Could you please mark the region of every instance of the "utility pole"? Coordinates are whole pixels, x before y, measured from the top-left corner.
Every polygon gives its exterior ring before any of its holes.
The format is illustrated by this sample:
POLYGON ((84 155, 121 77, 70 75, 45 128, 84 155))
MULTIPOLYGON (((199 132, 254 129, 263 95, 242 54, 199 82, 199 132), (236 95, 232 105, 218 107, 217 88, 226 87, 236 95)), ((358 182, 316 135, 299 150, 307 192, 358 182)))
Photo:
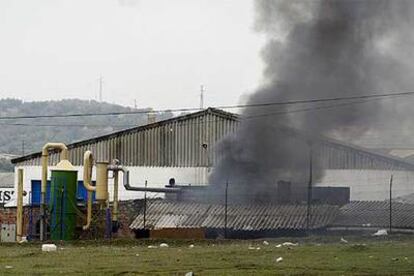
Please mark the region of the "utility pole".
POLYGON ((204 95, 205 89, 204 85, 201 85, 200 88, 200 108, 201 110, 204 109, 204 95))

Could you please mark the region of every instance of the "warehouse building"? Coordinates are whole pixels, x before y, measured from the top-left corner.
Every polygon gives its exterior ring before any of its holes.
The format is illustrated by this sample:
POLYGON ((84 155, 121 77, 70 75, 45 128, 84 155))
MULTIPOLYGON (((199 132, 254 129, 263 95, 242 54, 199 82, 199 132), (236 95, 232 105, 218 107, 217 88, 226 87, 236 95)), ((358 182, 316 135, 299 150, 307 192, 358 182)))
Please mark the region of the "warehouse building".
MULTIPOLYGON (((117 159, 130 170, 130 181, 132 186, 143 186, 146 180, 150 187, 165 187, 173 177, 177 185, 191 185, 196 186, 207 185, 209 173, 220 157, 220 153, 215 150, 217 143, 224 137, 234 132, 239 124, 239 120, 237 115, 213 108, 209 108, 198 112, 189 114, 162 121, 128 129, 107 135, 78 142, 68 145, 69 151, 69 159, 78 170, 78 180, 82 177, 83 152, 91 149, 97 161, 109 161, 117 159)), ((313 137, 314 153, 315 158, 319 158, 325 173, 323 177, 315 186, 344 187, 350 187, 350 194, 351 200, 383 200, 388 198, 390 177, 393 173, 393 186, 394 194, 397 198, 414 192, 414 164, 407 162, 400 158, 378 153, 359 147, 330 139, 313 137)), ((31 194, 32 199, 36 200, 39 196, 41 172, 41 151, 11 160, 17 168, 24 168, 24 189, 31 194)), ((142 193, 128 191, 120 184, 119 191, 120 200, 127 200, 142 197, 142 193)), ((49 160, 50 166, 55 166, 60 156, 56 152, 51 154, 49 160)), ((294 131, 286 131, 288 140, 301 135, 294 131)), ((308 153, 304 153, 304 158, 308 158, 308 153)), ((80 181, 79 190, 83 187, 80 181)), ((112 186, 108 189, 112 194, 112 186)), ((30 200, 26 196, 26 202, 30 200)))

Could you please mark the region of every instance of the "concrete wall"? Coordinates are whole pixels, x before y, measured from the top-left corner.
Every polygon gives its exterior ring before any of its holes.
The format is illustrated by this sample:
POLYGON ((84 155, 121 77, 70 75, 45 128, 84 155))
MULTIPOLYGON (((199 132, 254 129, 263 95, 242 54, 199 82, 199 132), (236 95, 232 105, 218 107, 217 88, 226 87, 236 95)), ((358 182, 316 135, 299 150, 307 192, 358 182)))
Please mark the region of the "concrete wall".
MULTIPOLYGON (((169 178, 175 178, 177 184, 183 184, 202 185, 207 184, 207 178, 209 171, 209 169, 205 167, 178 167, 174 168, 170 167, 128 167, 130 174, 130 182, 131 186, 144 186, 145 180, 148 180, 148 187, 163 187, 168 184, 169 178)), ((41 166, 24 166, 24 189, 28 194, 31 189, 31 180, 41 180, 41 166)), ((143 198, 145 193, 141 192, 128 191, 123 187, 121 179, 120 181, 118 191, 120 200, 126 200, 143 198)), ((113 180, 109 178, 109 189, 111 200, 113 197, 113 180)), ((75 167, 78 171, 78 180, 82 180, 83 174, 83 167, 75 167)), ((163 197, 164 194, 147 193, 147 198, 159 197, 163 197)), ((17 171, 18 167, 16 167, 15 182, 15 194, 17 194, 17 171)), ((24 198, 24 203, 28 205, 29 199, 29 195, 24 198)), ((16 204, 14 200, 6 206, 12 206, 16 204)), ((95 167, 93 171, 92 179, 95 180, 95 167)), ((50 180, 50 170, 48 175, 50 180)))
POLYGON ((326 170, 324 177, 315 186, 351 187, 351 200, 389 200, 389 192, 390 176, 393 175, 393 198, 402 196, 414 193, 414 171, 397 171, 375 170, 326 170))

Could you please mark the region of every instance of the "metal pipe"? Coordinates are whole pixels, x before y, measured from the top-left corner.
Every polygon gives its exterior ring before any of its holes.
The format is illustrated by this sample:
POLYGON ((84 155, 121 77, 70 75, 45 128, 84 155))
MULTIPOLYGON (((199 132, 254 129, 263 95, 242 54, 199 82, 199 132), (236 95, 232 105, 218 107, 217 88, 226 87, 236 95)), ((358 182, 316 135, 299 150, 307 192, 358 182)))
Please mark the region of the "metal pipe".
POLYGON ((96 186, 92 186, 92 175, 93 163, 94 159, 91 150, 90 152, 89 150, 84 153, 84 162, 83 179, 83 183, 84 187, 89 191, 92 192, 96 191, 96 186))
POLYGON ((118 181, 119 173, 116 169, 114 172, 114 195, 113 209, 112 220, 114 221, 118 221, 118 181))
POLYGON ((133 187, 129 185, 124 185, 125 189, 133 191, 141 192, 145 192, 164 193, 177 193, 181 192, 181 188, 164 188, 146 187, 133 187))
POLYGON ((61 143, 46 143, 42 149, 42 155, 41 159, 42 167, 41 190, 40 207, 41 218, 40 227, 40 240, 43 241, 44 239, 45 214, 45 203, 47 183, 48 167, 48 162, 49 150, 53 149, 57 149, 61 150, 60 158, 61 162, 63 161, 67 161, 68 157, 68 150, 65 144, 61 143))
POLYGON ((84 154, 84 161, 83 180, 83 184, 85 188, 88 192, 87 211, 87 221, 85 225, 82 226, 83 230, 88 230, 90 227, 92 218, 93 192, 94 191, 96 191, 96 187, 92 185, 92 177, 93 159, 94 161, 93 156, 91 151, 86 151, 84 154))
POLYGON ((124 186, 126 190, 141 192, 146 192, 165 193, 177 193, 181 192, 181 188, 176 187, 166 188, 146 187, 147 186, 141 187, 139 187, 131 186, 129 182, 129 171, 126 169, 120 166, 120 170, 123 171, 124 176, 123 177, 123 186, 124 186))
POLYGON ((108 162, 97 162, 96 165, 96 200, 101 201, 99 202, 105 203, 108 199, 108 162))
POLYGON ((129 172, 126 168, 119 165, 119 160, 115 159, 114 159, 112 163, 112 165, 108 166, 108 170, 110 170, 114 172, 114 191, 113 214, 112 220, 116 223, 118 221, 119 207, 119 198, 118 194, 119 178, 119 171, 122 171, 123 175, 123 181, 124 185, 129 185, 129 172))
POLYGON ((17 233, 16 241, 19 242, 22 240, 23 220, 23 169, 19 168, 18 171, 18 176, 17 197, 17 214, 16 216, 17 224, 16 235, 17 233))

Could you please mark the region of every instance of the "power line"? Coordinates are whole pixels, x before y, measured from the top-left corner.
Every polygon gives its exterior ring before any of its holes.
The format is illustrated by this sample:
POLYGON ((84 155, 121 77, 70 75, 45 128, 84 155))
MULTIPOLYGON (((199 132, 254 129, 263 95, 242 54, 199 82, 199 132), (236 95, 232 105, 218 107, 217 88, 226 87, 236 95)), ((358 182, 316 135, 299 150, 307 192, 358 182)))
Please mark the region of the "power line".
MULTIPOLYGON (((242 116, 238 119, 243 120, 248 120, 266 117, 270 117, 296 113, 315 111, 321 110, 332 109, 334 108, 366 103, 377 99, 369 99, 362 101, 355 101, 343 103, 329 105, 325 105, 307 108, 290 110, 281 111, 248 116, 242 116)), ((114 127, 119 128, 138 127, 141 125, 111 125, 107 124, 103 125, 74 124, 41 124, 19 123, 0 123, 0 126, 20 126, 43 127, 86 127, 101 128, 114 127)), ((219 119, 214 119, 210 120, 205 120, 198 122, 180 122, 180 125, 194 125, 198 124, 213 123, 221 120, 219 119)))
MULTIPOLYGON (((232 105, 214 106, 214 108, 221 109, 255 108, 259 107, 280 106, 315 103, 341 101, 345 100, 364 99, 383 98, 387 97, 404 96, 414 95, 414 92, 401 92, 399 93, 373 94, 369 95, 357 96, 344 97, 324 98, 314 99, 298 100, 275 102, 264 103, 250 104, 232 105)), ((179 108, 175 109, 153 110, 143 110, 137 111, 119 112, 97 113, 88 113, 66 114, 42 115, 11 116, 6 116, 0 117, 0 120, 27 119, 48 118, 58 118, 79 117, 102 116, 112 116, 125 115, 146 114, 156 113, 171 112, 180 112, 199 111, 201 108, 196 108, 179 108)))
MULTIPOLYGON (((365 101, 351 102, 339 104, 319 106, 310 108, 299 109, 289 110, 271 113, 266 113, 257 115, 240 117, 240 120, 247 120, 264 117, 268 117, 281 115, 293 113, 305 112, 319 110, 328 109, 345 106, 357 104, 363 104, 371 100, 367 100, 365 101)), ((107 124, 103 125, 85 124, 41 124, 19 123, 0 123, 0 126, 21 126, 44 127, 94 127, 98 128, 117 127, 136 127, 140 125, 113 125, 107 124)), ((221 119, 213 119, 211 120, 205 120, 198 122, 190 122, 180 123, 185 125, 192 124, 203 124, 209 122, 216 122, 221 119)))

